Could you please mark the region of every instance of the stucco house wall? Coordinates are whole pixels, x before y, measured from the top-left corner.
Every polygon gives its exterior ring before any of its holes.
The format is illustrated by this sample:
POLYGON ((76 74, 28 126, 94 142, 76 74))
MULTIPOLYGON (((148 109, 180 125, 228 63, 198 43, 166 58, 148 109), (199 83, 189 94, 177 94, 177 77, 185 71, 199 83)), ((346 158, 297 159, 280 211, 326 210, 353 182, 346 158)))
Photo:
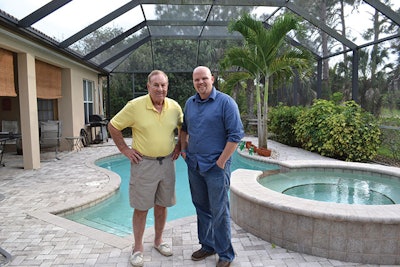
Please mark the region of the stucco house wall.
MULTIPOLYGON (((58 105, 58 118, 62 123, 62 137, 66 137, 79 136, 81 129, 86 127, 84 117, 83 80, 94 81, 94 112, 101 115, 103 111, 101 96, 102 98, 101 86, 100 86, 102 79, 97 71, 92 69, 50 49, 0 27, 0 48, 15 52, 17 59, 15 63, 18 80, 17 97, 9 97, 11 100, 11 109, 0 113, 0 120, 18 120, 21 126, 24 166, 25 169, 35 169, 40 168, 39 123, 38 119, 36 89, 35 64, 36 59, 61 68, 61 81, 62 97, 57 101, 58 105)), ((62 138, 61 150, 69 149, 68 142, 62 138)))

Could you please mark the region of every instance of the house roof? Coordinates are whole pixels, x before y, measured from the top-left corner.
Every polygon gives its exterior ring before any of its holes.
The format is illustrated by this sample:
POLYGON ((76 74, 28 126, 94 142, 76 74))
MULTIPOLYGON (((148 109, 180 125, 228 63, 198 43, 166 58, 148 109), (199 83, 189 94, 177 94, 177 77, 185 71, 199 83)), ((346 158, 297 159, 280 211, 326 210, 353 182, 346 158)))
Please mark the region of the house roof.
POLYGON ((264 22, 267 28, 279 16, 286 12, 294 13, 304 19, 303 26, 307 31, 305 36, 289 35, 287 40, 294 45, 300 45, 307 48, 318 58, 334 58, 339 55, 355 50, 366 49, 374 44, 384 44, 387 48, 389 41, 400 38, 400 3, 396 0, 389 6, 377 0, 364 0, 354 6, 346 3, 343 7, 344 13, 343 24, 336 13, 341 7, 339 2, 327 8, 326 17, 322 16, 318 12, 326 1, 318 0, 309 2, 309 6, 304 6, 305 1, 295 0, 160 0, 52 0, 0 1, 0 25, 70 57, 103 73, 122 72, 148 72, 156 67, 169 72, 185 72, 200 64, 205 64, 216 70, 218 60, 222 55, 223 48, 240 43, 242 38, 239 34, 229 32, 227 27, 231 20, 237 19, 242 12, 248 12, 258 19, 264 22), (374 26, 371 20, 375 13, 379 15, 388 31, 381 30, 378 39, 370 40, 363 35, 374 26), (330 49, 328 55, 318 44, 324 37, 328 38, 330 49))

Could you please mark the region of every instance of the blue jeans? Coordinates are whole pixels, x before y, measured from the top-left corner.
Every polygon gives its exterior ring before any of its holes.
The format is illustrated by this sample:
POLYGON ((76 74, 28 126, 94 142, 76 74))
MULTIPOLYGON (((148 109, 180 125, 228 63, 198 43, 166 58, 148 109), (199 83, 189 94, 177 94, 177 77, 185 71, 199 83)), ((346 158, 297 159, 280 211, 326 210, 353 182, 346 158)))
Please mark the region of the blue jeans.
POLYGON ((230 207, 228 194, 230 183, 230 163, 227 163, 224 170, 220 168, 216 165, 209 170, 204 172, 188 167, 188 171, 191 194, 193 203, 196 209, 197 216, 198 238, 203 249, 207 251, 214 251, 219 254, 219 259, 231 262, 235 256, 231 241, 230 207))

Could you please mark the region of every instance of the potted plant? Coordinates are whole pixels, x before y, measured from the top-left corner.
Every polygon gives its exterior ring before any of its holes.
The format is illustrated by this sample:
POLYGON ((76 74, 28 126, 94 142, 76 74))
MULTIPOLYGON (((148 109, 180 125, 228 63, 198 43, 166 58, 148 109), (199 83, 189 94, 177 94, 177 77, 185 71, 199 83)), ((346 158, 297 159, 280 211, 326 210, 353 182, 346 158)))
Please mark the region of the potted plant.
MULTIPOLYGON (((252 18, 250 14, 244 14, 242 17, 230 24, 229 30, 239 32, 244 37, 245 45, 241 47, 234 47, 228 50, 221 62, 221 69, 228 69, 232 67, 239 67, 241 71, 243 80, 252 80, 256 86, 258 146, 267 148, 267 122, 269 81, 272 76, 281 81, 294 75, 294 73, 304 71, 300 76, 304 77, 311 69, 311 57, 308 52, 298 47, 295 49, 288 46, 284 45, 286 34, 293 30, 298 29, 299 25, 298 20, 293 16, 289 15, 285 15, 277 19, 269 29, 265 28, 262 22, 252 18), (263 100, 260 99, 263 94, 263 100), (262 87, 263 93, 260 92, 262 87), (265 81, 263 86, 262 81, 265 81)), ((238 80, 238 73, 232 73, 227 79, 227 83, 231 79, 238 80)))
POLYGON ((257 149, 257 153, 258 155, 266 157, 270 157, 271 155, 271 150, 266 148, 261 147, 257 149))
POLYGON ((248 149, 252 146, 252 142, 250 141, 246 141, 245 144, 246 149, 248 149))

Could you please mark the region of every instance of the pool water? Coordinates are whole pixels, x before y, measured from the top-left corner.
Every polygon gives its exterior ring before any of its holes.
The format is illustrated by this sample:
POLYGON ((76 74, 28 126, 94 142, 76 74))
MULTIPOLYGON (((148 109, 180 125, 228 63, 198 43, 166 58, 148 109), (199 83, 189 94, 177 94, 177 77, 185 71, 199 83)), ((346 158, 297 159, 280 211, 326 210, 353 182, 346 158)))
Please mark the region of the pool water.
POLYGON ((381 205, 400 204, 400 183, 399 179, 393 179, 389 177, 374 176, 373 174, 359 173, 351 173, 328 171, 301 171, 297 170, 291 172, 274 174, 266 177, 259 180, 259 183, 270 189, 284 194, 302 198, 320 201, 350 204, 373 205, 381 205))
MULTIPOLYGON (((97 160, 96 165, 110 170, 120 175, 121 179, 121 183, 120 188, 117 193, 110 198, 94 206, 66 216, 64 217, 91 227, 121 236, 132 234, 132 224, 131 224, 133 208, 129 206, 129 193, 128 191, 130 171, 130 162, 122 155, 117 157, 113 156, 105 159, 97 160)), ((187 174, 187 165, 181 157, 176 162, 176 195, 177 203, 175 206, 168 208, 168 214, 167 221, 169 221, 185 217, 195 215, 195 210, 191 200, 189 185, 187 174)), ((274 170, 279 169, 279 165, 265 163, 240 156, 236 151, 232 157, 231 171, 233 171, 239 168, 258 170, 274 170)), ((153 208, 148 212, 146 227, 154 226, 153 208)))

